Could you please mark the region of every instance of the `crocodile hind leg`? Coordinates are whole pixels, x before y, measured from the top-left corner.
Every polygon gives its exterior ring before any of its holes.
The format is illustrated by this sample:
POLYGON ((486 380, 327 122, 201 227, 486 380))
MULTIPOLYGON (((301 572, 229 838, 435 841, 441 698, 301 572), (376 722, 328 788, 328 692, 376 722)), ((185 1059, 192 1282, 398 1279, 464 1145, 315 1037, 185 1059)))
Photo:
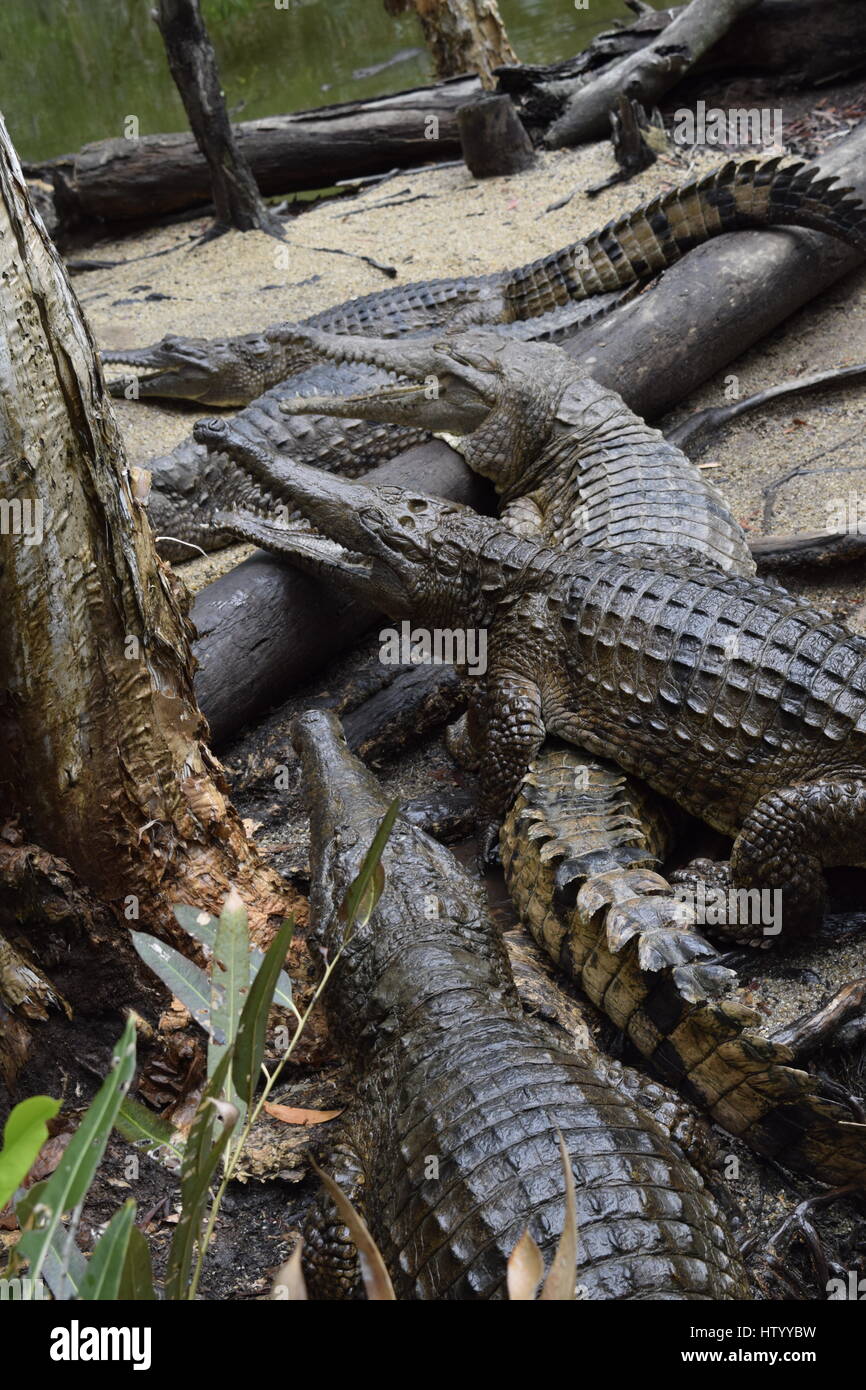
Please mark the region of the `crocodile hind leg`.
MULTIPOLYGON (((825 898, 824 866, 836 864, 856 865, 866 862, 866 781, 859 779, 820 782, 776 790, 761 798, 748 814, 735 841, 731 858, 731 872, 734 889, 762 892, 762 909, 767 891, 773 891, 772 925, 763 924, 764 933, 777 934, 780 928, 793 935, 807 932, 821 921, 825 898)), ((738 937, 744 927, 728 922, 726 934, 738 937)), ((754 936, 754 922, 745 927, 754 936)))

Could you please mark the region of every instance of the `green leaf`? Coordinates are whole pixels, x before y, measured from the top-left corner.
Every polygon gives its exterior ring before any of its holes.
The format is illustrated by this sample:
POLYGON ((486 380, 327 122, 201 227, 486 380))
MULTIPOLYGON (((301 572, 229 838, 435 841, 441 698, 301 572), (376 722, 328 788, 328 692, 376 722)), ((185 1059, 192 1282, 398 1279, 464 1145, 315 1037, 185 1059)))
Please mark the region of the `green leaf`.
MULTIPOLYGON (((190 907, 179 905, 172 909, 179 925, 190 935, 207 947, 213 955, 216 949, 217 919, 209 914, 190 907)), ((291 1009, 293 1002, 293 993, 292 982, 286 973, 281 970, 274 996, 274 1004, 291 1009)), ((264 953, 256 947, 250 947, 250 955, 251 975, 259 970, 264 960, 264 953)))
MULTIPOLYGON (((211 1002, 211 1016, 213 1032, 225 1040, 218 1043, 213 1036, 208 1049, 208 1076, 213 1074, 227 1047, 235 1042, 242 1010, 249 993, 250 979, 248 916, 243 903, 233 887, 226 899, 218 924, 211 968, 212 991, 211 1002)), ((229 1083, 224 1097, 240 1108, 240 1103, 235 1089, 229 1083)))
POLYGON ((46 1096, 34 1096, 23 1101, 14 1107, 6 1122, 0 1154, 0 1211, 4 1208, 21 1185, 32 1167, 42 1146, 48 1137, 47 1121, 55 1116, 60 1108, 60 1102, 46 1096))
POLYGON ((132 931, 131 936, 136 950, 146 963, 189 1011, 194 1021, 208 1032, 210 1027, 210 1007, 211 985, 207 974, 173 948, 147 933, 132 931))
POLYGON ((252 1104, 264 1054, 268 1017, 279 972, 290 945, 294 929, 294 920, 290 918, 285 920, 270 946, 252 984, 249 995, 241 1015, 232 1068, 235 1088, 243 1101, 248 1105, 252 1104))
POLYGON ((115 1124, 116 1130, 132 1144, 144 1148, 149 1157, 165 1162, 159 1151, 165 1148, 173 1158, 181 1158, 182 1151, 178 1146, 175 1129, 170 1124, 138 1101, 127 1096, 122 1103, 115 1124))
POLYGON ((134 1224, 130 1230, 125 1259, 117 1295, 118 1301, 156 1301, 156 1296, 153 1281, 150 1251, 147 1241, 142 1232, 134 1224))
POLYGON ((54 1173, 41 1190, 39 1201, 31 1210, 39 1226, 22 1234, 16 1248, 18 1254, 30 1262, 30 1276, 35 1279, 41 1276, 43 1264, 59 1230, 64 1212, 73 1210, 85 1197, 101 1160, 121 1105, 134 1077, 136 1053, 136 1037, 134 1023, 129 1019, 113 1054, 112 1068, 79 1125, 54 1173))
POLYGON ((361 926, 366 924, 377 903, 385 884, 385 875, 380 863, 381 857, 399 811, 399 799, 394 799, 381 822, 356 878, 349 889, 338 913, 350 928, 357 920, 361 926))
MULTIPOLYGON (((62 1224, 58 1227, 44 1261, 42 1275, 55 1300, 64 1301, 77 1298, 87 1271, 87 1260, 75 1243, 76 1222, 73 1230, 62 1224)), ((42 1200, 48 1183, 47 1179, 29 1188, 16 1205, 15 1209, 22 1231, 26 1227, 34 1210, 42 1200)))
POLYGON ((115 1301, 118 1297, 137 1205, 133 1199, 128 1199, 119 1210, 115 1212, 93 1249, 79 1296, 82 1301, 115 1301))
POLYGON ((236 1124, 237 1114, 234 1110, 224 1123, 222 1132, 215 1143, 213 1139, 214 1126, 220 1114, 220 1097, 227 1075, 232 1054, 230 1048, 225 1053, 205 1088, 195 1114, 186 1146, 181 1176, 181 1213, 173 1238, 168 1259, 165 1293, 166 1299, 179 1300, 187 1296, 193 1257, 197 1242, 201 1238, 203 1218, 211 1181, 236 1124))

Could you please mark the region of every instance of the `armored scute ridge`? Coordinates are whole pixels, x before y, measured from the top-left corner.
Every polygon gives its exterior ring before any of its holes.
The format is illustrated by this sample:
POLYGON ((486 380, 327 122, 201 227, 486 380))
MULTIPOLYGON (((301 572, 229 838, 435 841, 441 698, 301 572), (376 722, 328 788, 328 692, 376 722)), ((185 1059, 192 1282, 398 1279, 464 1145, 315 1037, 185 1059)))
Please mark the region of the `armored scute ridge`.
MULTIPOLYGON (((519 268, 487 275, 423 281, 353 299, 304 319, 305 326, 327 332, 404 337, 439 329, 527 320, 594 295, 621 290, 670 266, 689 250, 716 235, 745 227, 784 225, 808 227, 842 238, 866 252, 866 223, 860 202, 813 167, 771 159, 728 163, 714 173, 659 196, 588 237, 519 268)), ((174 334, 145 349, 103 351, 103 361, 137 367, 151 373, 139 379, 140 394, 198 401, 211 406, 241 405, 310 364, 310 358, 286 332, 293 325, 275 324, 261 331, 227 339, 188 339, 174 334)))
MULTIPOLYGON (((325 996, 333 1026, 359 1064, 358 1085, 336 1167, 359 1178, 365 1218, 385 1258, 399 1299, 503 1299, 508 1255, 527 1227, 550 1262, 564 1220, 564 1188, 558 1137, 561 1132, 571 1163, 577 1192, 578 1288, 585 1299, 723 1299, 747 1297, 745 1276, 714 1201, 687 1158, 640 1102, 659 1104, 658 1089, 597 1054, 563 1052, 521 1013, 501 940, 485 909, 481 891, 443 847, 399 818, 384 853, 385 889, 371 917, 348 941, 325 996)), ((333 955, 347 930, 338 910, 388 805, 372 775, 349 754, 334 716, 312 711, 295 728, 312 812, 313 930, 320 945, 333 955)), ((352 1296, 358 1272, 336 1215, 320 1208, 305 1232, 308 1279, 313 1296, 352 1296)))

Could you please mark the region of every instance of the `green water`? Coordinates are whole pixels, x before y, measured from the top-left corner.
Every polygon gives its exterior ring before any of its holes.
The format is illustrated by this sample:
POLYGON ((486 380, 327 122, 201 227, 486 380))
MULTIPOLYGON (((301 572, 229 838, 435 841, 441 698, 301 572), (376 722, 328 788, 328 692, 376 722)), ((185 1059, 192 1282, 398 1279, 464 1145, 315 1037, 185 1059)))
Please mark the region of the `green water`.
MULTIPOLYGON (((21 157, 34 160, 75 150, 88 141, 123 135, 126 116, 138 117, 140 134, 186 128, 185 115, 167 70, 160 37, 149 15, 154 0, 0 0, 0 105, 21 157)), ((247 119, 387 93, 431 80, 430 66, 416 19, 410 14, 394 20, 385 13, 381 0, 203 0, 203 9, 218 55, 232 118, 247 119), (419 51, 376 75, 354 75, 412 48, 419 51)), ((615 19, 633 18, 621 0, 590 0, 585 8, 569 0, 500 0, 500 9, 516 53, 523 62, 547 62, 574 54, 615 19)))

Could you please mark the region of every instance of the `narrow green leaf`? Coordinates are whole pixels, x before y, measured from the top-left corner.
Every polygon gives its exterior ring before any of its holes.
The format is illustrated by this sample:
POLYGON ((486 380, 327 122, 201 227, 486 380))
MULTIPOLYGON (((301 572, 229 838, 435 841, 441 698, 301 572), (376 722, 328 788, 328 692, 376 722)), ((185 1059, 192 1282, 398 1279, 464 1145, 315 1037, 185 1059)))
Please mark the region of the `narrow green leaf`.
POLYGON ((130 1230, 124 1265, 117 1294, 118 1301, 156 1301, 156 1296, 153 1280, 150 1251, 147 1240, 141 1231, 134 1224, 130 1230))
MULTIPOLYGON (((87 1259, 75 1243, 74 1232, 61 1223, 55 1233, 43 1264, 42 1276, 56 1301, 66 1301, 77 1298, 87 1270, 87 1259)), ((28 1189, 14 1207, 22 1230, 26 1228, 34 1209, 42 1200, 48 1180, 46 1179, 28 1189)))
MULTIPOLYGON (((216 947, 217 919, 209 914, 190 907, 174 906, 174 915, 183 929, 206 947, 213 955, 216 947)), ((291 1009, 293 1002, 293 989, 291 979, 281 970, 274 996, 273 1004, 291 1009)), ((264 952, 252 946, 249 951, 251 975, 259 970, 264 960, 264 952)))
MULTIPOLYGON (((212 985, 211 1017, 214 1033, 222 1038, 220 1043, 213 1036, 208 1049, 208 1075, 212 1075, 227 1047, 235 1042, 242 1010, 249 993, 250 979, 248 916, 240 897, 233 887, 226 899, 218 924, 211 968, 212 985)), ((238 1106, 237 1094, 229 1082, 224 1097, 238 1106)))
POLYGON ((136 950, 146 963, 189 1011, 194 1021, 208 1032, 210 1027, 210 1009, 211 983, 206 973, 173 948, 147 933, 132 931, 131 936, 136 950))
POLYGON ((143 1147, 149 1156, 172 1166, 168 1160, 179 1160, 182 1151, 178 1144, 177 1133, 172 1125, 139 1102, 128 1096, 122 1102, 115 1124, 116 1130, 131 1143, 139 1147, 143 1147), (166 1150, 166 1155, 161 1155, 161 1150, 166 1150))
POLYGON ((93 1249, 79 1296, 82 1301, 115 1301, 118 1297, 137 1205, 133 1199, 129 1199, 114 1214, 93 1249))
POLYGON ((262 965, 255 977, 240 1019, 232 1069, 235 1088, 243 1101, 248 1105, 252 1104, 264 1054, 268 1016, 278 975, 290 945, 294 929, 294 921, 290 918, 285 920, 267 952, 262 965))
POLYGON ((385 877, 380 864, 381 857, 399 811, 399 799, 394 799, 379 826, 360 868, 358 875, 349 889, 338 913, 350 928, 358 920, 361 909, 365 914, 361 923, 365 924, 374 909, 384 887, 385 877))
POLYGON ((6 1122, 0 1154, 0 1211, 4 1208, 21 1185, 32 1167, 42 1146, 48 1137, 47 1121, 55 1116, 60 1108, 60 1102, 46 1096, 34 1096, 21 1102, 13 1108, 6 1122))
POLYGON ((113 1053, 112 1068, 84 1116, 54 1173, 42 1189, 39 1202, 32 1209, 38 1227, 23 1233, 16 1248, 19 1255, 29 1260, 31 1278, 40 1278, 44 1261, 61 1223, 63 1213, 76 1207, 86 1195, 102 1157, 121 1105, 134 1076, 136 1053, 135 1025, 129 1020, 113 1053))
POLYGON ((201 1236, 203 1218, 211 1180, 235 1127, 237 1114, 223 1125, 222 1133, 214 1143, 214 1127, 219 1117, 217 1103, 225 1083, 232 1054, 230 1049, 225 1053, 205 1088, 195 1114, 187 1142, 181 1174, 181 1215, 174 1234, 168 1260, 165 1293, 166 1299, 179 1300, 186 1296, 195 1247, 201 1236))

